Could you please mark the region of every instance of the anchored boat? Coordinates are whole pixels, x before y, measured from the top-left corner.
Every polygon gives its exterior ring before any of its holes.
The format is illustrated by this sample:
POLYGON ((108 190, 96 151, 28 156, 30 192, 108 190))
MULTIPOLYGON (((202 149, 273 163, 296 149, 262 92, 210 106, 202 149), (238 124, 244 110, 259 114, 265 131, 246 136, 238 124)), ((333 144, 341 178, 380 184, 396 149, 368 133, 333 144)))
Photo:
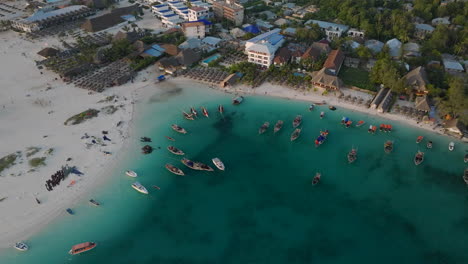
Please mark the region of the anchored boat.
POLYGON ((325 112, 322 111, 320 114, 320 119, 321 119, 325 116, 325 112))
POLYGON ((301 128, 296 128, 292 134, 291 135, 290 140, 293 141, 297 139, 300 135, 301 131, 301 128))
POLYGON ((424 137, 422 136, 418 136, 416 142, 418 144, 422 141, 424 137))
POLYGON ((225 170, 225 166, 223 162, 218 158, 216 157, 217 158, 213 158, 212 161, 215 166, 220 170, 224 171, 225 170))
POLYGON ((172 173, 180 176, 184 176, 185 174, 182 170, 172 165, 167 163, 165 166, 165 167, 168 171, 172 173))
POLYGON ((424 160, 424 152, 418 151, 415 156, 414 158, 414 162, 416 166, 417 165, 421 164, 424 160))
POLYGON ((244 97, 242 96, 238 96, 236 97, 232 100, 232 104, 234 105, 238 105, 242 103, 244 99, 244 97))
POLYGON ((198 115, 198 114, 197 110, 193 107, 191 107, 190 111, 192 115, 194 115, 196 118, 198 115))
POLYGON ((135 182, 131 184, 132 188, 133 188, 139 192, 144 194, 148 194, 148 192, 146 188, 140 183, 139 182, 135 182))
POLYGON ((348 161, 349 163, 353 163, 357 158, 357 149, 353 148, 352 149, 348 154, 348 161))
POLYGON ((137 173, 131 170, 127 170, 125 173, 126 175, 130 177, 135 177, 133 178, 137 177, 137 173))
POLYGON ((427 148, 430 149, 432 148, 433 144, 433 142, 432 141, 428 141, 426 145, 427 148))
POLYGON ((194 120, 194 116, 193 114, 189 114, 183 111, 183 116, 185 119, 193 121, 194 120))
POLYGON ((463 179, 467 185, 468 183, 468 168, 465 168, 464 175, 463 174, 463 179))
POLYGON ((186 134, 188 132, 185 129, 175 124, 174 124, 170 126, 172 127, 172 129, 177 132, 182 134, 186 134))
POLYGON ((384 151, 387 153, 391 153, 393 149, 393 142, 391 141, 386 141, 384 144, 384 151))
POLYGON ((29 248, 27 244, 23 242, 18 242, 17 244, 16 242, 14 248, 20 251, 27 251, 29 248))
POLYGON ((269 127, 270 123, 269 122, 265 122, 259 129, 259 134, 263 134, 269 127))
POLYGON ((168 151, 169 151, 174 154, 177 155, 184 155, 185 153, 181 150, 173 146, 169 146, 167 147, 168 151))
POLYGON ((208 112, 206 108, 202 106, 201 109, 202 109, 202 113, 205 117, 209 117, 209 116, 208 112))
POLYGON ((448 147, 450 151, 453 151, 455 146, 455 143, 454 142, 450 142, 449 145, 449 147, 448 147))
POLYGON ((312 181, 312 185, 315 185, 319 183, 321 179, 321 174, 318 172, 317 172, 312 181))
POLYGON ((93 199, 90 199, 89 201, 92 205, 96 206, 100 206, 100 203, 93 199))
POLYGON ((276 133, 281 130, 282 127, 284 122, 282 120, 278 120, 274 127, 274 133, 276 133))
POLYGON ((321 131, 320 134, 315 141, 315 146, 317 147, 324 143, 326 140, 329 133, 329 131, 327 130, 323 131, 321 131))
POLYGON ((183 164, 192 169, 196 170, 213 171, 214 171, 212 168, 205 164, 199 162, 195 162, 185 158, 184 157, 181 161, 183 164))
POLYGON ((361 120, 357 122, 356 127, 359 127, 365 124, 365 121, 361 120))
POLYGON ((218 111, 221 115, 222 114, 224 113, 224 109, 223 105, 218 105, 218 111))
POLYGON ((293 121, 293 127, 296 128, 301 124, 302 120, 302 115, 297 115, 293 121))
POLYGON ((86 243, 81 243, 73 246, 69 252, 69 254, 74 255, 78 254, 91 250, 97 246, 98 245, 94 242, 84 242, 86 243))

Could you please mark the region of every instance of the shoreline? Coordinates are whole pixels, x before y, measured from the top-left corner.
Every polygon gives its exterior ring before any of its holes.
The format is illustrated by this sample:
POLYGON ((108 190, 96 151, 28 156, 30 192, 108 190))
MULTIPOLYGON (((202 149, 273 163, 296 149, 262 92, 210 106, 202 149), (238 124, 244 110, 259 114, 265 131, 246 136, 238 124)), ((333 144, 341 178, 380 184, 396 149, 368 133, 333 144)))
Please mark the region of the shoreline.
MULTIPOLYGON (((255 89, 242 84, 227 88, 221 88, 216 85, 205 84, 197 81, 197 83, 221 92, 235 95, 240 94, 260 96, 265 96, 310 103, 313 103, 325 101, 327 106, 333 105, 338 108, 343 108, 347 110, 354 111, 374 117, 377 117, 393 121, 401 122, 402 124, 421 129, 433 133, 455 139, 462 142, 466 142, 466 139, 462 140, 445 133, 444 132, 442 127, 438 127, 434 129, 435 124, 432 125, 417 121, 411 118, 396 114, 388 113, 379 113, 375 110, 370 109, 363 105, 356 105, 337 98, 332 95, 324 96, 314 92, 308 92, 306 93, 298 91, 279 85, 268 83, 264 83, 255 89)), ((194 80, 186 77, 176 77, 173 81, 184 83, 190 82, 193 85, 194 80)), ((365 125, 369 125, 367 121, 365 125)))

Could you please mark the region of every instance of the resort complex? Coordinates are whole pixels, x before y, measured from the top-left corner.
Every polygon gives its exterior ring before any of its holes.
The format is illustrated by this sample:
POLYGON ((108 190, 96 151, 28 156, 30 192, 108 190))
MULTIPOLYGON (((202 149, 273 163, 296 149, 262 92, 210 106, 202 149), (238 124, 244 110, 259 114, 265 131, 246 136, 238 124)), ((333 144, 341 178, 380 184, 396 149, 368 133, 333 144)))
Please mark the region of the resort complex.
POLYGON ((0 2, 0 250, 0 264, 72 263, 343 263, 343 259, 365 263, 467 263, 466 238, 468 167, 468 90, 467 1, 376 1, 180 0, 81 0, 11 1, 0 2), (151 245, 157 250, 149 250, 142 245, 151 245))

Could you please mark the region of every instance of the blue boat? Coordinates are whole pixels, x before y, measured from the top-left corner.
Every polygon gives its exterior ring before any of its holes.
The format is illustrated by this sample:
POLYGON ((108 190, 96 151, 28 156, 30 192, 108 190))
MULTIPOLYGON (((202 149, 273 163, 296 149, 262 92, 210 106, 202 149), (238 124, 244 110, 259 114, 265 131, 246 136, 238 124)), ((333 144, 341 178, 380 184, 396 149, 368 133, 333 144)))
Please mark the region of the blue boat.
POLYGON ((68 208, 66 210, 70 215, 74 215, 74 211, 73 213, 72 209, 68 208))
POLYGON ((315 146, 317 147, 322 144, 324 143, 327 138, 327 136, 329 132, 330 131, 326 130, 323 132, 322 130, 320 134, 315 141, 315 146))
POLYGON ((164 80, 165 80, 165 75, 161 75, 157 77, 158 81, 160 82, 164 80))
POLYGON ((343 117, 341 121, 342 124, 346 124, 349 120, 349 118, 347 117, 343 117))

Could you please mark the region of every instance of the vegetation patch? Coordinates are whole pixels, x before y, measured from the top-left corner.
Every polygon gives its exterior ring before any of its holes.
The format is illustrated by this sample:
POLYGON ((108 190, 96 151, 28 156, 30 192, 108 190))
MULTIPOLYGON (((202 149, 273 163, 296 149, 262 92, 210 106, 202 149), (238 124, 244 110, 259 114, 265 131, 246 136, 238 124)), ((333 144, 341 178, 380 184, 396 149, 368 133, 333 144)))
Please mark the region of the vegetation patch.
POLYGON ((45 150, 45 155, 52 155, 54 151, 54 149, 53 148, 49 148, 46 152, 45 150))
POLYGON ((37 167, 46 165, 45 163, 46 157, 37 157, 39 158, 34 158, 30 160, 29 161, 29 165, 32 167, 37 167))
POLYGON ((376 91, 375 87, 372 83, 369 78, 369 74, 368 72, 361 69, 354 68, 348 67, 343 66, 340 71, 339 74, 339 78, 347 85, 356 86, 356 87, 372 91, 376 91))
POLYGON ((16 163, 14 163, 18 156, 17 154, 13 153, 14 154, 10 154, 1 158, 0 159, 0 173, 4 170, 10 167, 15 164, 16 163))
POLYGON ((114 113, 119 109, 113 105, 108 105, 110 106, 106 106, 102 108, 101 107, 101 111, 106 114, 110 115, 114 113))
POLYGON ((28 147, 26 150, 26 157, 30 157, 34 155, 35 154, 40 151, 41 148, 37 147, 28 147))
POLYGON ((65 125, 74 125, 79 124, 85 121, 85 120, 93 118, 97 116, 100 111, 95 109, 89 109, 85 111, 71 117, 64 122, 65 125))
POLYGON ((96 103, 100 103, 111 102, 117 97, 114 95, 110 96, 107 96, 106 98, 99 101, 96 103))

